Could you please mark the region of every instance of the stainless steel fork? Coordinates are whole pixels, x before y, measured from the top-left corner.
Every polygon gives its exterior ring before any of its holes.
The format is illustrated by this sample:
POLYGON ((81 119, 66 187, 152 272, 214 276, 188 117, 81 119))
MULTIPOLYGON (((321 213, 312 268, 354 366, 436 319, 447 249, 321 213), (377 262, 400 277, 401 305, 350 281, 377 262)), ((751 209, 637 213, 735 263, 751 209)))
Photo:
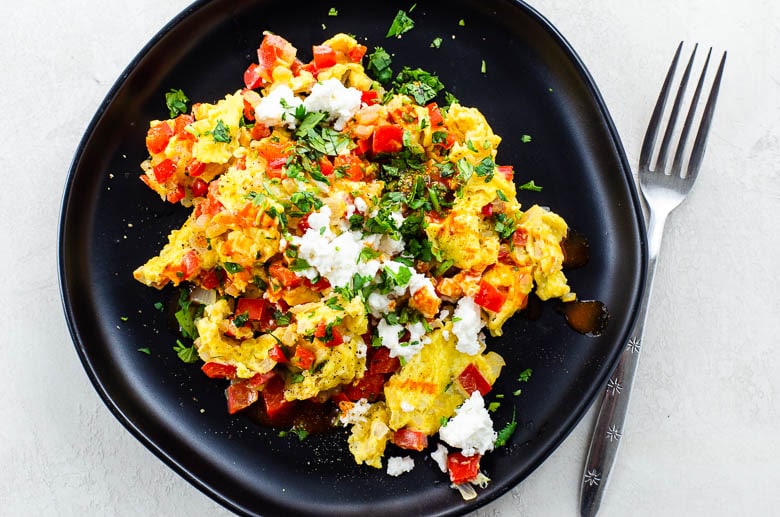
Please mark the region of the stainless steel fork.
POLYGON ((697 107, 704 83, 712 49, 710 48, 680 133, 671 168, 667 171, 667 163, 676 123, 698 46, 695 46, 681 80, 661 143, 655 168, 651 170, 653 153, 673 78, 683 46, 680 42, 666 77, 650 121, 641 150, 639 164, 639 178, 640 188, 648 207, 649 217, 647 228, 649 255, 645 290, 641 303, 637 320, 614 373, 609 378, 596 421, 581 483, 580 512, 583 517, 594 516, 598 510, 624 434, 624 424, 634 377, 642 344, 644 327, 663 230, 667 217, 683 200, 689 192, 700 169, 720 85, 726 58, 725 51, 718 67, 690 154, 685 175, 682 174, 688 136, 693 125, 697 107))

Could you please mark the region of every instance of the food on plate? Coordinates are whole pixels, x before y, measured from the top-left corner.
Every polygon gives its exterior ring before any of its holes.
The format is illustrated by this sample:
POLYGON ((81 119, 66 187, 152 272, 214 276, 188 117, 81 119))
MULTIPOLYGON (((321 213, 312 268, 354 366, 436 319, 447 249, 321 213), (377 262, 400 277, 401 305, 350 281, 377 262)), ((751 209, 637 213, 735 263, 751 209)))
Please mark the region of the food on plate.
MULTIPOLYGON (((433 450, 433 438, 439 436, 433 457, 459 488, 488 482, 478 467, 482 456, 507 440, 496 432, 485 399, 506 363, 499 354, 489 350, 483 330, 500 337, 505 321, 524 308, 532 291, 541 299, 575 300, 562 269, 566 222, 557 214, 536 205, 523 210, 517 199, 512 166, 495 163, 500 140, 478 109, 461 105, 450 97, 440 105, 435 99, 444 88, 436 77, 422 70, 405 68, 390 82, 390 56, 379 47, 371 54, 351 36, 339 34, 312 48, 313 60, 302 62, 295 47, 280 36, 266 33, 258 50, 258 60, 244 72, 244 87, 213 103, 196 103, 187 112, 184 93, 171 91, 171 119, 151 121, 146 140, 150 156, 142 165, 142 180, 165 201, 191 207, 191 214, 157 255, 135 270, 134 277, 148 287, 188 286, 177 317, 208 377, 230 381, 226 391, 228 412, 256 411, 271 425, 307 431, 306 419, 296 418, 302 407, 334 408, 333 424, 352 428, 347 445, 356 462, 381 469, 389 446, 412 451, 433 450), (383 84, 369 77, 365 68, 386 77, 383 84)), ((414 467, 414 455, 387 457, 388 474, 400 475, 414 467)))

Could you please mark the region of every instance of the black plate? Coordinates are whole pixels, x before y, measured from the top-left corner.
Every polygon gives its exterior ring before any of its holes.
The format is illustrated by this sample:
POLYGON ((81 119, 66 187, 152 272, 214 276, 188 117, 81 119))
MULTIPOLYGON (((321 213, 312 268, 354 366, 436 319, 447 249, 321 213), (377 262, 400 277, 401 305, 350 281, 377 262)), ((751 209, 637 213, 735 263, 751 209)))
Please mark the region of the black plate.
POLYGON ((165 27, 138 55, 114 85, 92 121, 76 153, 64 195, 59 242, 60 279, 64 306, 76 349, 93 384, 111 411, 142 443, 195 486, 233 511, 249 514, 388 515, 447 515, 468 512, 507 492, 539 465, 577 424, 611 370, 633 320, 642 285, 645 251, 639 204, 621 144, 603 102, 587 70, 563 37, 541 16, 525 4, 504 0, 419 1, 411 15, 417 26, 398 40, 383 37, 397 10, 398 2, 216 0, 195 3, 165 27), (612 318, 605 334, 597 339, 576 334, 550 306, 534 322, 518 317, 506 325, 506 337, 489 341, 509 362, 493 393, 507 394, 494 419, 498 428, 510 419, 514 401, 520 424, 509 445, 483 458, 482 468, 493 481, 474 501, 464 503, 426 453, 412 472, 393 479, 380 470, 353 464, 342 433, 311 437, 301 443, 226 413, 222 382, 208 381, 195 365, 184 365, 171 350, 176 338, 153 303, 176 293, 146 288, 132 279, 131 271, 159 250, 169 231, 184 220, 187 210, 162 203, 139 179, 139 164, 146 156, 144 138, 149 119, 167 118, 163 92, 181 87, 192 100, 214 101, 242 86, 242 73, 255 56, 264 29, 285 36, 308 60, 311 46, 338 32, 354 33, 370 48, 381 45, 393 53, 396 71, 404 64, 434 71, 463 104, 478 107, 504 139, 498 153, 498 163, 515 165, 517 182, 533 179, 545 189, 540 193, 520 191, 521 203, 549 205, 590 240, 591 258, 587 266, 569 273, 570 281, 581 298, 605 301, 612 318), (533 368, 532 381, 519 385, 516 377, 524 368, 533 368), (440 49, 429 47, 435 36, 443 39, 440 49), (523 133, 533 136, 530 143, 520 143, 523 133), (338 9, 338 17, 328 17, 329 7, 338 9), (151 357, 136 350, 149 346, 151 357), (521 386, 522 396, 511 396, 521 386))

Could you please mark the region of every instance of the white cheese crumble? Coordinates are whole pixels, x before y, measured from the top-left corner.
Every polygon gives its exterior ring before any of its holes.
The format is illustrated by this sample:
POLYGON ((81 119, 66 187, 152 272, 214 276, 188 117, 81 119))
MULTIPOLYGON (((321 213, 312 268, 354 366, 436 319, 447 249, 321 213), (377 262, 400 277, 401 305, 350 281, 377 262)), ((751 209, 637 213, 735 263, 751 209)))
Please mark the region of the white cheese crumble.
POLYGON ((302 102, 299 98, 295 96, 292 90, 286 85, 279 85, 269 92, 269 94, 260 101, 255 108, 255 115, 257 122, 261 123, 269 127, 285 125, 290 129, 294 129, 297 125, 297 120, 294 115, 296 107, 300 106, 302 102))
POLYGON ((354 424, 367 421, 365 415, 372 405, 364 398, 362 398, 353 404, 351 409, 345 413, 343 413, 339 416, 339 420, 345 425, 350 424, 354 424))
POLYGON ((381 294, 377 292, 371 292, 368 297, 367 303, 373 317, 380 318, 389 312, 393 305, 393 301, 386 295, 381 294))
POLYGON ((447 473, 447 464, 448 450, 443 444, 439 443, 436 450, 431 453, 431 457, 436 463, 438 465, 442 472, 447 473))
POLYGON ((368 206, 366 201, 361 197, 356 197, 354 200, 354 207, 359 213, 364 214, 367 212, 368 206))
POLYGON ((381 340, 383 346, 387 347, 390 351, 390 357, 400 357, 407 361, 415 355, 426 345, 430 343, 431 339, 425 336, 425 329, 422 323, 418 322, 405 327, 399 324, 389 324, 382 318, 377 327, 377 333, 381 340), (407 332, 410 334, 409 342, 400 343, 399 337, 407 332))
POLYGON ((389 457, 387 465, 387 474, 393 476, 399 476, 414 469, 415 464, 413 459, 408 456, 403 457, 389 457))
POLYGON ((480 352, 481 345, 478 339, 479 333, 484 324, 481 318, 481 312, 480 308, 471 297, 465 296, 459 300, 453 314, 453 320, 452 331, 457 338, 456 350, 471 355, 475 355, 480 352))
POLYGON ((314 85, 309 96, 302 102, 307 112, 326 112, 329 116, 328 121, 333 123, 333 128, 337 131, 341 131, 345 125, 361 107, 361 91, 351 87, 345 87, 338 79, 332 78, 314 85))
POLYGON ((469 399, 456 409, 456 413, 439 432, 440 439, 453 447, 460 448, 464 456, 482 455, 493 449, 497 434, 493 429, 493 421, 484 405, 484 401, 479 391, 474 391, 469 399))

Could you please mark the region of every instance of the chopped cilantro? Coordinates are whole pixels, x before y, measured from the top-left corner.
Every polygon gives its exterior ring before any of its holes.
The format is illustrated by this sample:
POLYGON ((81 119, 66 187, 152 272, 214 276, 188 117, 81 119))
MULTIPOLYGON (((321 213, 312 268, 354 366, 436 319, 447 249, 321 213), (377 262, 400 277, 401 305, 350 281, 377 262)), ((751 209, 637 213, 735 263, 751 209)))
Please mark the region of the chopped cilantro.
POLYGON ((392 77, 393 73, 390 67, 391 63, 391 56, 381 47, 375 47, 374 52, 369 55, 367 67, 368 72, 381 83, 387 83, 392 77))
POLYGON ((239 328, 244 326, 249 320, 249 313, 248 311, 244 311, 244 312, 240 314, 235 316, 233 319, 233 324, 237 327, 239 328))
POLYGON ((430 45, 431 48, 440 48, 442 41, 443 41, 441 37, 438 37, 434 38, 430 45))
POLYGON ((317 196, 310 192, 300 191, 293 193, 290 197, 290 202, 298 208, 303 214, 320 209, 323 205, 323 203, 317 196))
POLYGON ((372 248, 365 246, 359 253, 357 261, 360 262, 367 262, 370 260, 378 258, 380 255, 380 253, 372 248))
MULTIPOLYGON (((390 26, 386 35, 387 38, 394 37, 399 37, 410 30, 414 27, 414 20, 410 18, 406 11, 402 10, 399 10, 390 26)), ((414 7, 413 5, 410 12, 414 7)))
POLYGON ((179 340, 177 340, 176 344, 173 348, 177 355, 183 362, 188 363, 193 363, 197 361, 199 357, 196 349, 194 345, 192 346, 188 347, 179 340))
POLYGON ((289 266, 290 271, 302 271, 310 268, 311 266, 306 260, 299 258, 295 258, 289 266))
POLYGON ((515 410, 513 408, 512 420, 508 423, 498 432, 494 445, 496 448, 499 447, 504 446, 514 433, 516 429, 518 424, 517 425, 515 410))
POLYGON ((231 274, 234 274, 242 271, 245 269, 240 264, 232 262, 224 262, 223 266, 226 271, 231 274))
POLYGON ((221 119, 218 119, 214 128, 211 132, 212 137, 215 142, 225 143, 229 143, 231 140, 229 129, 224 123, 221 119))
POLYGON ((188 290, 182 289, 178 301, 179 309, 174 315, 180 327, 181 332, 183 336, 192 339, 197 339, 198 333, 194 321, 202 310, 202 306, 197 303, 195 308, 190 300, 188 290))
POLYGON ((162 302, 155 302, 153 306, 154 306, 155 309, 162 312, 164 308, 164 306, 162 302))
POLYGON ((324 302, 326 306, 334 310, 342 311, 345 309, 337 302, 339 301, 335 298, 329 298, 324 302))
POLYGON ((248 200, 251 201, 254 206, 260 206, 265 201, 266 197, 264 194, 253 191, 251 191, 244 197, 248 200))
POLYGON ((497 190, 496 193, 497 197, 502 201, 507 202, 508 200, 508 199, 502 190, 497 190))
POLYGON ((481 66, 480 70, 482 74, 486 74, 486 63, 484 59, 481 62, 481 66))
POLYGON ((485 177, 485 181, 488 182, 492 179, 495 171, 495 164, 490 157, 486 157, 474 168, 474 172, 481 177, 485 177))
POLYGON ((460 19, 458 23, 459 26, 465 26, 465 21, 464 19, 460 19))
POLYGON ((408 95, 414 98, 415 102, 421 105, 425 105, 435 98, 438 93, 445 88, 444 84, 440 81, 438 77, 420 68, 412 69, 408 67, 404 67, 394 80, 393 85, 398 93, 408 95))
POLYGON ((521 372, 518 378, 518 381, 523 382, 528 382, 528 381, 531 377, 532 373, 532 369, 531 368, 527 368, 521 372))
POLYGON ((490 402, 487 408, 489 412, 495 412, 500 407, 501 403, 497 401, 493 401, 495 402, 490 402))
POLYGON ((143 353, 147 355, 151 355, 151 350, 147 347, 143 347, 145 348, 138 348, 137 351, 143 353))
POLYGON ((525 134, 521 136, 521 142, 524 143, 528 143, 532 141, 532 137, 529 135, 525 134))
POLYGON ((182 114, 187 113, 187 106, 188 98, 181 89, 172 89, 165 94, 165 99, 166 105, 169 110, 170 119, 182 114))
POLYGON ((498 234, 501 239, 507 239, 512 236, 516 229, 516 223, 514 219, 501 212, 494 214, 495 222, 495 230, 498 234))
POLYGON ((328 12, 328 16, 329 16, 333 17, 338 16, 338 11, 335 7, 331 7, 328 12))
POLYGON ((542 187, 535 184, 534 180, 529 181, 523 184, 518 187, 520 190, 527 190, 531 191, 540 192, 542 191, 542 187))
POLYGON ((300 442, 304 440, 308 437, 309 433, 307 430, 300 428, 295 428, 291 430, 298 438, 300 442))

